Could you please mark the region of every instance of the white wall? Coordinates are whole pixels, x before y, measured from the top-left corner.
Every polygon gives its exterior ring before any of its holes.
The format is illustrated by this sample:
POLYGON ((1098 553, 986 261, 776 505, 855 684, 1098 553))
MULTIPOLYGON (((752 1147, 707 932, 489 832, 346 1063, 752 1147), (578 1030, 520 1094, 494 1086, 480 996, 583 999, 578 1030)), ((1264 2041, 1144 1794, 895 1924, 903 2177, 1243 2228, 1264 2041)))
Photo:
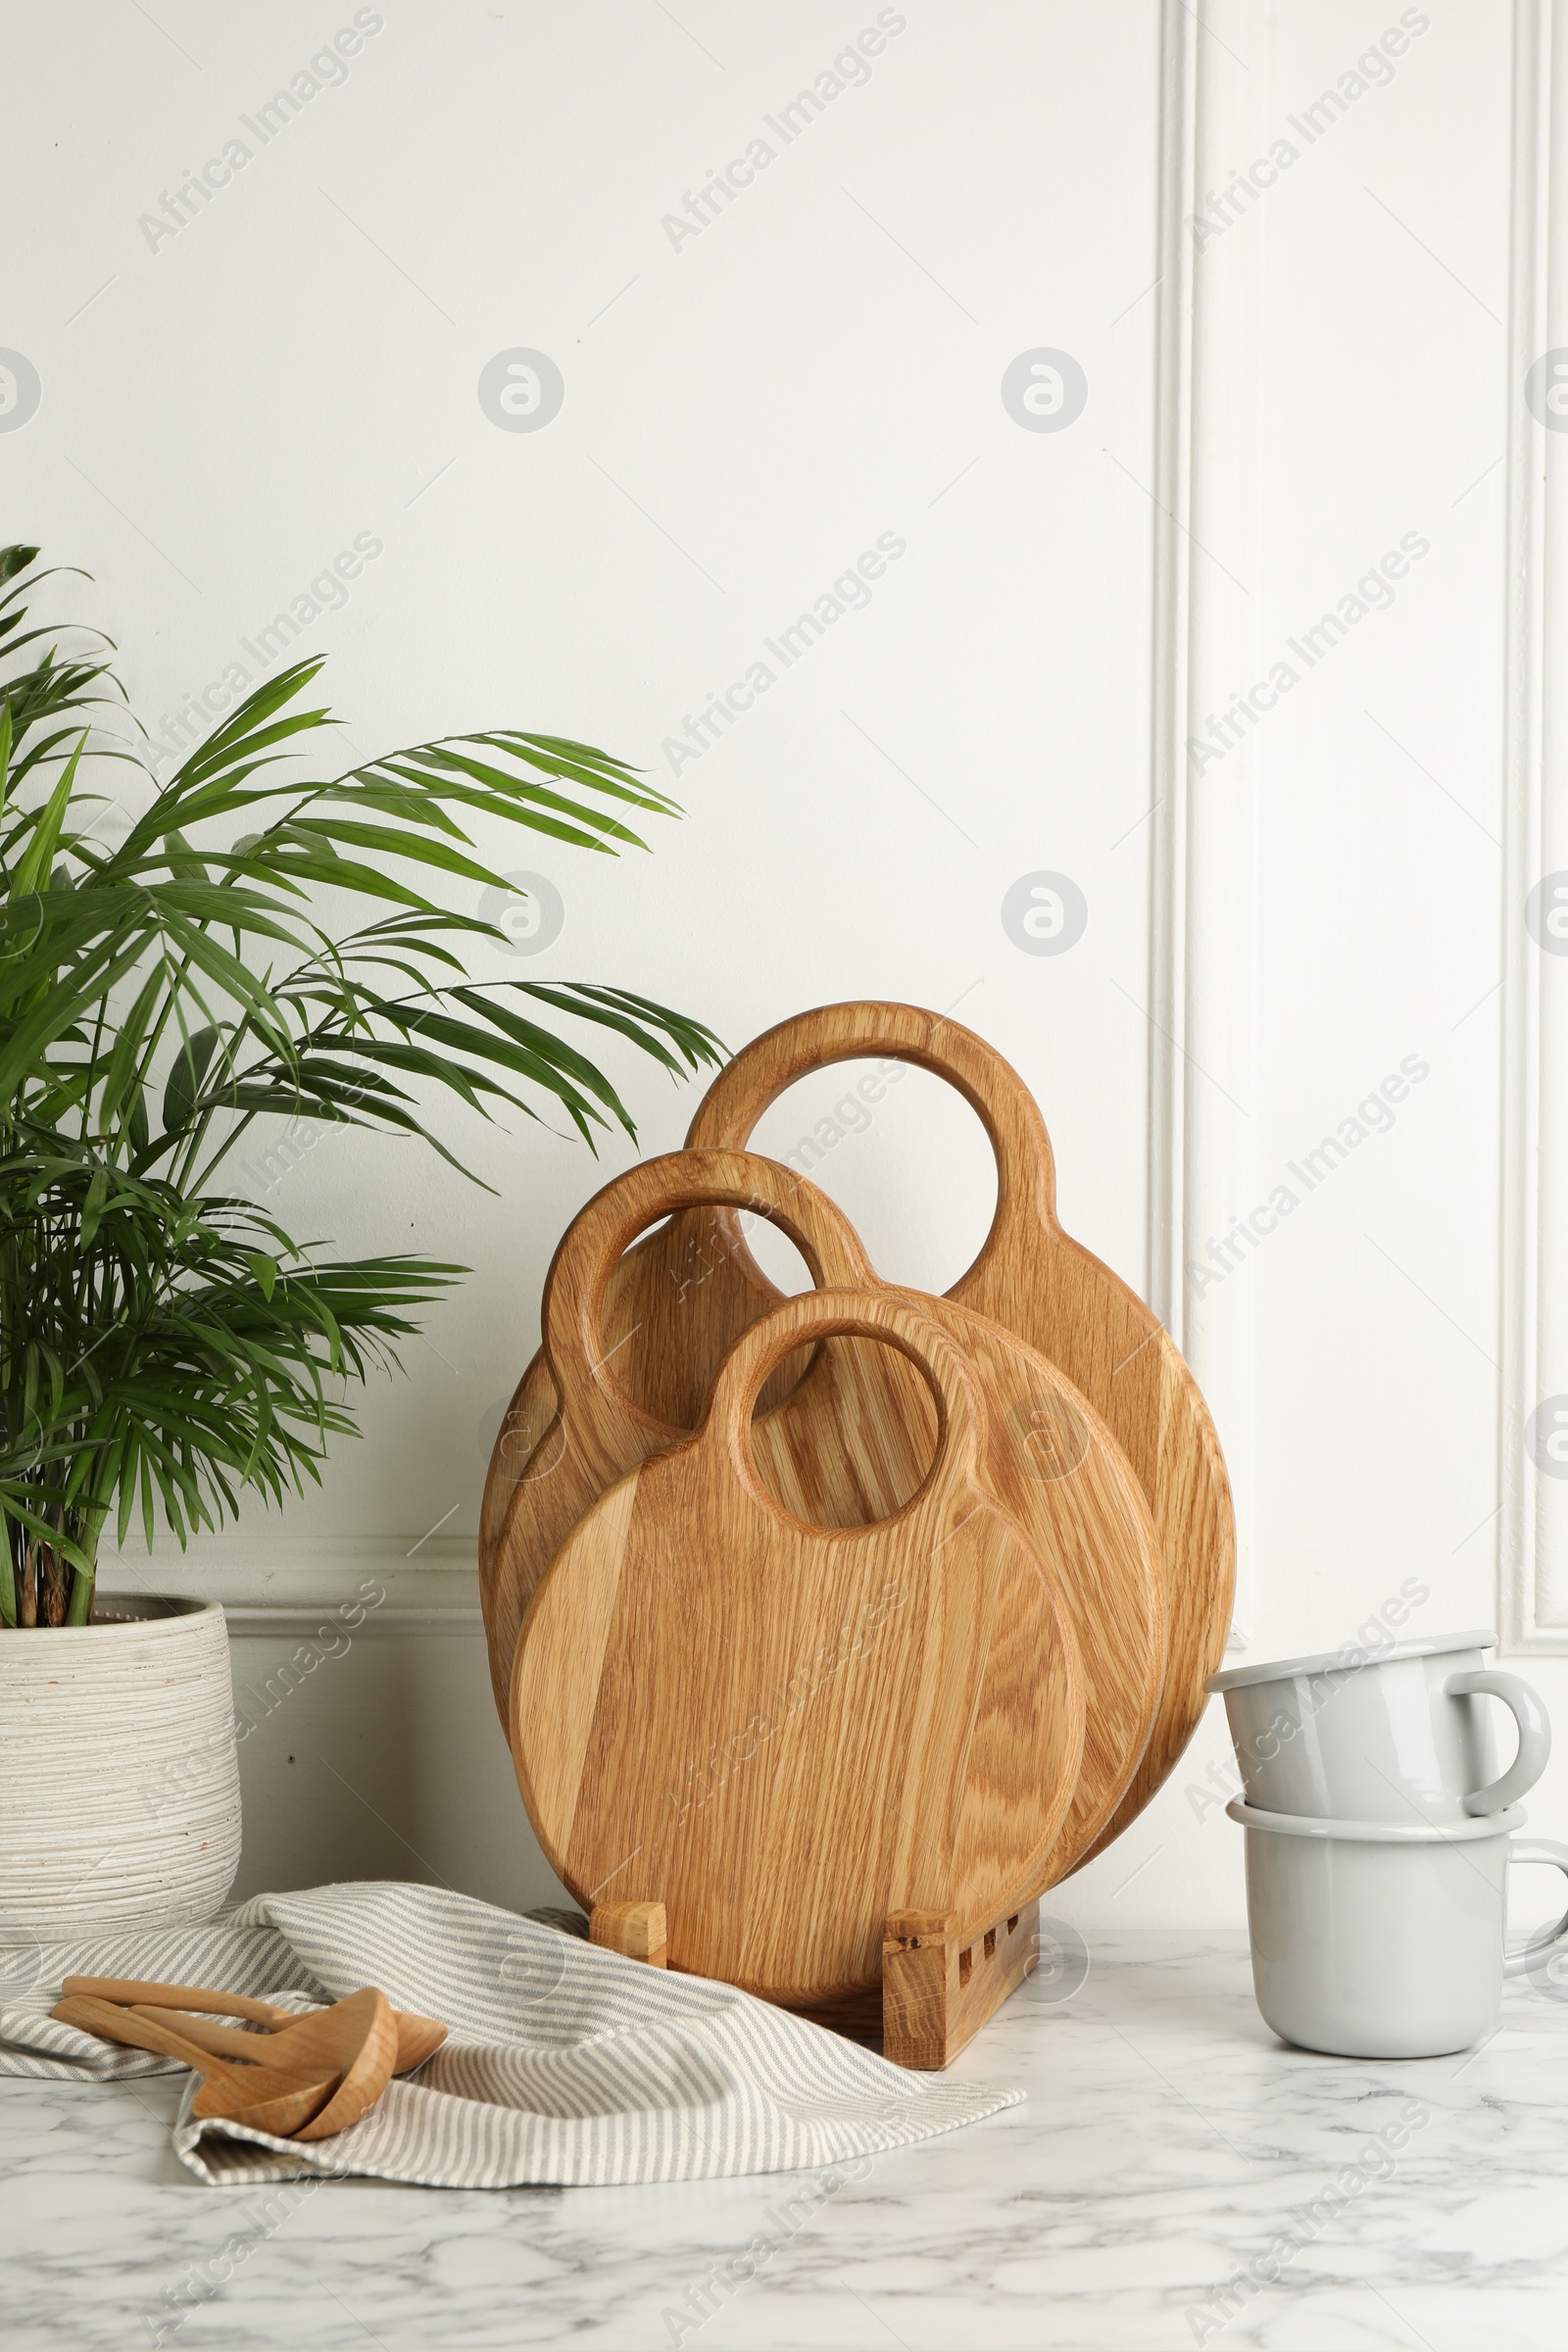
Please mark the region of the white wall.
MULTIPOLYGON (((954 1007, 1019 1066, 1047 1111, 1067 1226, 1152 1296, 1150 1180, 1171 1149, 1148 1105, 1165 1045, 1148 1021, 1170 927, 1153 876, 1152 687, 1164 609, 1156 532, 1161 144, 1184 40, 1196 44, 1199 161, 1230 172, 1287 134, 1301 152, 1263 199, 1189 258, 1207 345, 1196 396, 1193 481, 1224 543, 1192 548, 1194 694, 1241 690, 1409 531, 1429 552, 1234 755, 1187 763, 1188 838, 1233 859, 1187 946, 1188 1260, 1412 1054, 1431 1075, 1223 1286, 1189 1279, 1184 1330, 1235 1451, 1247 1541, 1241 1624, 1251 1654, 1337 1644, 1411 1574, 1431 1585, 1422 1630, 1493 1617, 1498 1282, 1498 975, 1503 522, 1508 315, 1509 21, 1494 5, 1432 6, 1394 72, 1312 143, 1283 128, 1401 13, 1340 0, 1305 11, 1140 5, 754 9, 711 0, 560 9, 377 6, 346 70, 263 147, 243 125, 355 13, 88 0, 70 24, 12 9, 7 219, 27 225, 1 337, 38 369, 38 414, 0 441, 8 528, 96 575, 70 603, 117 636, 135 706, 153 728, 205 687, 361 533, 379 551, 303 636, 363 751, 495 720, 586 736, 649 768, 689 812, 615 864, 537 845, 505 859, 549 875, 566 907, 558 943, 485 973, 611 979, 703 1014, 733 1046, 798 1006, 862 993, 954 1007), (667 740, 884 533, 904 544, 874 590, 699 759, 672 760, 667 740), (1040 346, 1071 353, 1088 378, 1085 411, 1061 432, 1021 430, 1000 395, 1008 363, 1040 346), (1040 868, 1073 877, 1090 920, 1069 954, 1024 955, 1000 919, 1007 886, 1040 868), (477 397, 486 363, 520 346, 551 356, 565 399, 542 431, 498 430, 477 397), (779 152, 717 219, 673 244, 663 217, 760 133, 779 152), (788 147, 763 122, 880 21, 883 49, 788 147), (236 132, 257 152, 174 236, 145 217, 236 132), (1200 1101, 1219 1003, 1229 1107, 1200 1101)), ((244 1886, 369 1870, 432 1876, 510 1901, 548 1893, 489 1702, 470 1562, 488 1435, 536 1336, 539 1282, 562 1224, 629 1154, 518 1131, 461 1139, 495 1199, 403 1149, 325 1136, 267 1195, 294 1231, 367 1249, 412 1243, 475 1266, 312 1499, 150 1571, 233 1600, 249 1815, 244 1886), (292 1698, 267 1708, 274 1663, 365 1579, 389 1596, 292 1698)), ((990 1177, 966 1113, 916 1075, 822 1170, 887 1274, 942 1285, 984 1229, 990 1177)), ((1239 1841, 1200 1791, 1225 1740, 1213 1714, 1170 1788, 1115 1850, 1055 1899, 1085 1925, 1239 1918, 1239 1841)), ((647 1151, 678 1143, 693 1097, 619 1059, 647 1151)), ((775 1110, 762 1139, 782 1149, 819 1113, 806 1088, 775 1110)))

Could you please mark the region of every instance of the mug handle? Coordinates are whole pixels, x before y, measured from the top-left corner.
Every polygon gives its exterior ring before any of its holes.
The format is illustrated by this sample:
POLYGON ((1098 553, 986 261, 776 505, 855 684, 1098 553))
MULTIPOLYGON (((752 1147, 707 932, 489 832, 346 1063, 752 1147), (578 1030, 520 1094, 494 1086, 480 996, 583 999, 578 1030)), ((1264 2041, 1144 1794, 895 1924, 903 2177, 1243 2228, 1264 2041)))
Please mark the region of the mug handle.
POLYGON ((1501 1698, 1514 1715, 1518 1730, 1518 1751, 1510 1767, 1492 1784, 1463 1797, 1464 1811, 1475 1816, 1498 1813, 1515 1802, 1538 1782, 1544 1772, 1550 1753, 1550 1723, 1539 1693, 1519 1677, 1498 1669, 1482 1669, 1452 1674, 1444 1686, 1446 1695, 1489 1694, 1501 1698))
MULTIPOLYGON (((1555 1952, 1568 1948, 1568 1910, 1559 1920, 1516 1953, 1505 1956, 1503 1969, 1504 1977, 1513 1977, 1533 1971, 1555 1952)), ((1507 1859, 1510 1866, 1518 1862, 1544 1862, 1552 1864, 1568 1875, 1568 1847, 1554 1840, 1510 1839, 1507 1859)))

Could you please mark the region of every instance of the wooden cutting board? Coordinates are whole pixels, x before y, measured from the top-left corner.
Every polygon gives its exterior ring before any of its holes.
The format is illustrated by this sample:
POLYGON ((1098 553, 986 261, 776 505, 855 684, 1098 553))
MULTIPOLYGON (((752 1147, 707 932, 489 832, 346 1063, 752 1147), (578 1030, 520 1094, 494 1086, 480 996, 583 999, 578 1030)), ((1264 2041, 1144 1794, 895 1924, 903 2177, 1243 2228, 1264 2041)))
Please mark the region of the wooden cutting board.
MULTIPOLYGON (((879 1296, 914 1301, 967 1355, 988 1400, 986 1465, 994 1491, 1038 1553, 1079 1645, 1087 1713, 1084 1751, 1078 1782, 1037 1892, 1067 1873, 1102 1830, 1128 1787, 1154 1722, 1164 1671, 1163 1567, 1147 1503, 1110 1433, 1055 1366, 1011 1332, 958 1304, 880 1285, 846 1220, 812 1185, 758 1155, 687 1152, 643 1164, 604 1189, 567 1230, 547 1283, 544 1324, 562 1396, 557 1428, 516 1489, 484 1592, 493 1674, 503 1705, 519 1623, 533 1591, 569 1531, 614 1479, 684 1434, 640 1412, 616 1384, 616 1358, 602 1333, 603 1299, 627 1242, 653 1217, 701 1202, 745 1200, 785 1224, 825 1280, 879 1296)), ((751 1433, 752 1453, 764 1488, 788 1510, 813 1525, 854 1526, 893 1513, 914 1494, 936 1447, 936 1419, 926 1379, 905 1355, 873 1341, 838 1341, 816 1349, 803 1380, 751 1433)), ((687 1292, 694 1349, 718 1357, 723 1346, 700 1320, 707 1292, 700 1284, 687 1292)))
MULTIPOLYGON (((621 1254, 646 1227, 700 1202, 706 1215, 717 1204, 767 1216, 797 1245, 818 1285, 854 1288, 876 1281, 851 1224, 824 1194, 760 1154, 683 1151, 641 1163, 607 1185, 582 1209, 562 1238, 546 1279, 542 1314, 546 1370, 535 1392, 551 1403, 539 1437, 513 1474, 508 1422, 497 1441, 486 1488, 485 1512, 496 1524, 481 1559, 481 1593, 498 1709, 507 1724, 513 1654, 524 1608, 551 1558, 599 1496, 636 1464, 689 1434, 691 1423, 673 1423, 633 1400, 622 1384, 622 1369, 642 1334, 605 1331, 606 1295, 625 1261, 621 1254)), ((670 1282, 671 1304, 658 1292, 655 1311, 678 1343, 707 1363, 710 1382, 734 1336, 733 1295, 714 1267, 710 1279, 670 1282)), ((745 1288, 752 1321, 773 1301, 745 1288)))
POLYGON ((601 1497, 557 1555, 534 1595, 515 1651, 510 1713, 519 1787, 547 1858, 581 1903, 662 1901, 666 1909, 669 1965, 798 2006, 828 2004, 879 1983, 887 1915, 907 1907, 957 1913, 957 1937, 977 1936, 1028 1900, 1066 1812, 1079 1768, 1085 1709, 1074 1638, 1022 1530, 988 1489, 983 1381, 938 1325, 906 1297, 824 1291, 793 1298, 740 1340, 715 1380, 709 1416, 696 1437, 646 1461, 601 1497), (750 1459, 753 1407, 764 1377, 803 1343, 851 1332, 899 1348, 920 1365, 938 1402, 937 1455, 916 1495, 892 1520, 847 1530, 809 1527, 772 1501, 750 1459))
MULTIPOLYGON (((1168 1332, 1118 1276, 1063 1232, 1055 1218, 1054 1162, 1048 1134, 1035 1101, 1003 1057, 962 1025, 910 1005, 858 1002, 819 1008, 780 1024, 744 1049, 715 1081, 696 1113, 688 1140, 693 1147, 741 1149, 775 1097, 816 1067, 862 1056, 908 1060, 950 1081, 979 1114, 998 1157, 998 1212, 979 1257, 948 1295, 1023 1337, 1065 1372, 1114 1433, 1150 1504, 1164 1564, 1168 1661, 1158 1712, 1137 1773, 1091 1851, 1099 1851, 1142 1810, 1172 1769, 1205 1706, 1203 1684, 1222 1656, 1234 1590, 1234 1513, 1222 1455, 1203 1398, 1168 1332)), ((722 1348, 779 1295, 753 1261, 732 1215, 702 1208, 675 1219, 629 1250, 606 1288, 602 1324, 627 1391, 665 1425, 694 1425, 722 1348), (692 1343, 684 1302, 698 1289, 709 1352, 692 1343)), ((555 1411, 553 1382, 542 1350, 519 1382, 493 1457, 481 1517, 481 1584, 488 1582, 508 1506, 555 1411)), ((830 1348, 865 1354, 858 1343, 832 1342, 830 1348)))

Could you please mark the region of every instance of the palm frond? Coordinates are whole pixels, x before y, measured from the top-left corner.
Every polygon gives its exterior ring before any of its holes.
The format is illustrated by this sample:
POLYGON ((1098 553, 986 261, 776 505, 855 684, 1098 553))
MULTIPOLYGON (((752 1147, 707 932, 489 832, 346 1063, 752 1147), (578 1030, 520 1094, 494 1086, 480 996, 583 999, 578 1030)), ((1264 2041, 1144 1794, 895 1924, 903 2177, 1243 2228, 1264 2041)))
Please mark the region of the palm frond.
POLYGON ((311 775, 306 764, 335 720, 305 698, 322 663, 298 662, 256 689, 163 781, 151 777, 104 637, 24 622, 43 572, 33 547, 0 553, 0 1620, 12 1624, 85 1618, 101 1531, 167 1524, 180 1543, 233 1514, 248 1489, 274 1502, 318 1477, 328 1442, 355 1431, 351 1393, 466 1270, 419 1254, 333 1259, 225 1186, 222 1166, 257 1120, 307 1117, 416 1140, 461 1168, 449 1106, 485 1119, 561 1110, 583 1141, 634 1123, 612 1079, 558 1020, 630 1047, 679 1079, 723 1057, 704 1023, 613 986, 474 979, 466 953, 507 936, 479 910, 481 894, 510 887, 477 843, 522 832, 599 856, 647 846, 625 816, 676 817, 676 804, 613 756, 566 737, 497 727, 405 747, 348 769, 311 775), (136 793, 96 788, 104 759, 138 767, 136 793), (471 912, 442 902, 454 884, 469 894, 471 912), (103 827, 113 801, 123 817, 115 839, 103 827))

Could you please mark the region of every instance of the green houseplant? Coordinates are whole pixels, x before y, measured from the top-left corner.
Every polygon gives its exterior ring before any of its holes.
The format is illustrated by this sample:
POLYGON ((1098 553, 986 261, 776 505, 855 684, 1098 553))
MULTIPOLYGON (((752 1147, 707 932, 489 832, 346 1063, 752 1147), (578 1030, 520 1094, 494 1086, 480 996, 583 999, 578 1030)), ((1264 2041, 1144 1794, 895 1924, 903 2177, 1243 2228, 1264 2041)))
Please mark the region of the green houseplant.
POLYGON ((252 1201, 220 1187, 221 1164, 258 1118, 307 1116, 416 1139, 459 1165, 438 1122, 454 1102, 483 1115, 559 1105, 586 1141, 611 1120, 633 1130, 610 1077, 558 1028, 560 1015, 609 1032, 682 1074, 719 1056, 703 1024, 613 987, 468 979, 464 949, 506 934, 429 895, 443 879, 506 890, 469 839, 472 822, 519 828, 594 853, 644 845, 621 813, 678 814, 675 805, 604 752, 555 737, 499 728, 406 749, 323 779, 300 768, 332 722, 324 710, 297 707, 321 663, 299 662, 257 689, 162 783, 121 739, 99 745, 92 724, 119 695, 105 639, 71 657, 50 625, 24 626, 38 550, 0 550, 0 657, 31 655, 0 681, 0 1617, 8 1629, 87 1621, 101 1535, 140 1524, 150 1542, 159 1509, 178 1539, 232 1512, 245 1486, 274 1496, 316 1475, 327 1438, 355 1427, 352 1407, 332 1389, 391 1355, 413 1313, 466 1270, 414 1253, 337 1260, 301 1246, 252 1201))
MULTIPOLYGON (((43 1650, 89 1641, 100 1543, 166 1522, 180 1542, 234 1513, 247 1488, 271 1500, 317 1477, 328 1441, 355 1428, 352 1390, 466 1269, 413 1251, 348 1259, 300 1240, 223 1182, 223 1161, 258 1121, 294 1117, 352 1124, 427 1147, 462 1165, 447 1133, 454 1110, 484 1116, 563 1112, 583 1139, 631 1122, 610 1077, 562 1024, 638 1050, 682 1076, 719 1055, 703 1024, 613 986, 470 979, 465 952, 503 934, 476 909, 481 891, 508 887, 474 846, 517 828, 592 854, 645 846, 624 819, 679 811, 609 754, 561 738, 501 728, 420 744, 341 771, 306 765, 329 741, 327 711, 301 704, 320 662, 299 662, 257 688, 162 781, 142 761, 107 639, 28 619, 38 550, 0 549, 0 1821, 37 1814, 42 1784, 20 1786, 18 1714, 42 1686, 43 1650)), ((0 1939, 36 1881, 38 1844, 17 1878, 0 1851, 0 1939)), ((93 1916, 148 1917, 145 1893, 93 1916)))

